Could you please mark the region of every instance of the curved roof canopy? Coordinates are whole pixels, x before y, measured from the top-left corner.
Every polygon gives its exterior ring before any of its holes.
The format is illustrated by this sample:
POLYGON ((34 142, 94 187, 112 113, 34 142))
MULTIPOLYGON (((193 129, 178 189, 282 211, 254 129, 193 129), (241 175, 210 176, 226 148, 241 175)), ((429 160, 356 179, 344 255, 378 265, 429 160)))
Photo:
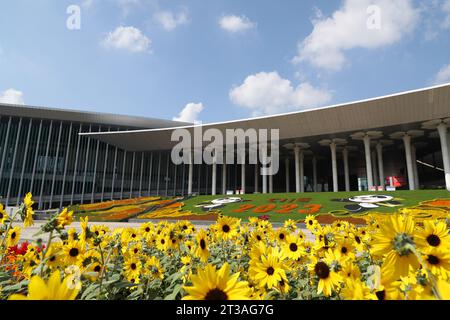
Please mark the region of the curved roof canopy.
POLYGON ((170 127, 190 125, 190 123, 181 122, 161 119, 141 117, 136 116, 120 115, 107 113, 89 112, 73 110, 30 106, 22 105, 6 104, 0 103, 0 114, 3 116, 26 117, 40 119, 44 119, 60 121, 69 121, 85 123, 90 123, 110 125, 115 125, 124 127, 141 128, 166 128, 170 127))
MULTIPOLYGON (((419 128, 422 122, 434 119, 450 117, 450 84, 437 86, 359 101, 329 106, 315 109, 262 117, 201 125, 202 130, 213 128, 219 129, 224 133, 226 129, 234 129, 241 128, 245 130, 249 128, 262 129, 279 129, 279 135, 280 141, 289 141, 316 142, 321 139, 340 138, 338 137, 348 138, 351 133, 363 130, 385 129, 387 134, 397 131, 405 131, 419 128)), ((179 141, 171 141, 171 134, 175 128, 184 128, 193 133, 194 125, 181 127, 98 133, 80 133, 130 151, 170 150, 179 141)))

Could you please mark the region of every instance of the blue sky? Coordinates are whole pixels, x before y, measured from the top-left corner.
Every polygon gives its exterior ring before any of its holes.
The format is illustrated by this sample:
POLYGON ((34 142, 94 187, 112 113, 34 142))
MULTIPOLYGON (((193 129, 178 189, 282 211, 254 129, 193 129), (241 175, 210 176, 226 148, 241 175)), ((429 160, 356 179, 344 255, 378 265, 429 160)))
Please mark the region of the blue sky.
POLYGON ((433 1, 385 0, 299 1, 249 0, 245 1, 219 0, 167 1, 145 0, 39 0, 15 0, 2 3, 0 14, 0 101, 54 107, 172 119, 209 122, 235 119, 304 109, 384 95, 450 81, 450 0, 433 1), (79 5, 81 29, 69 30, 66 25, 70 15, 66 11, 69 5, 79 5))

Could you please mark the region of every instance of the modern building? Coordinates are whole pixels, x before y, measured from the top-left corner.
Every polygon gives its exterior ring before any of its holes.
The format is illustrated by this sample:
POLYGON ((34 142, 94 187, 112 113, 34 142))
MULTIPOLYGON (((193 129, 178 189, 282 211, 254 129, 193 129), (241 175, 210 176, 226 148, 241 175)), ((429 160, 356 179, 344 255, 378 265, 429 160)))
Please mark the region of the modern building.
POLYGON ((447 188, 450 192, 450 164, 449 160, 450 138, 450 83, 371 99, 285 114, 203 125, 202 129, 216 128, 225 134, 225 129, 279 129, 280 149, 280 170, 273 176, 260 176, 260 164, 184 164, 174 165, 169 154, 177 141, 171 141, 172 132, 177 128, 183 128, 193 133, 195 125, 164 120, 13 105, 0 104, 0 190, 1 202, 13 205, 27 192, 31 190, 41 209, 53 208, 75 203, 88 203, 110 199, 119 199, 147 195, 160 195, 213 194, 239 190, 243 192, 289 192, 363 190, 383 189, 387 186, 412 190, 422 188, 447 188))

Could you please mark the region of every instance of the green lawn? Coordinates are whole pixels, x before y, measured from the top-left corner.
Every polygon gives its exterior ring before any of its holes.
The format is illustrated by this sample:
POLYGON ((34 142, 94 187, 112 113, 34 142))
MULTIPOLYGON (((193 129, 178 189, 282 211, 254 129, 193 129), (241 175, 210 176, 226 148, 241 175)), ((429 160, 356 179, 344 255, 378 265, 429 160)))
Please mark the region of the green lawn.
MULTIPOLYGON (((450 198, 450 192, 445 190, 416 190, 414 191, 405 190, 401 191, 369 192, 345 192, 295 193, 259 194, 233 195, 225 196, 221 195, 211 196, 199 196, 186 200, 183 210, 189 210, 195 213, 200 213, 205 212, 200 208, 194 206, 198 204, 216 199, 226 197, 240 197, 246 201, 237 203, 228 204, 220 209, 222 214, 241 218, 245 220, 249 217, 256 216, 266 215, 270 216, 270 221, 279 222, 289 219, 302 219, 307 215, 304 213, 299 213, 298 210, 305 210, 304 206, 318 204, 322 206, 317 214, 328 214, 333 211, 335 215, 348 216, 356 216, 372 212, 391 213, 402 207, 410 207, 418 205, 422 201, 431 200, 439 198, 450 198), (336 199, 347 198, 360 195, 378 195, 394 196, 394 201, 398 201, 401 205, 394 207, 381 205, 377 208, 367 211, 355 213, 350 212, 344 208, 345 205, 356 204, 351 202, 337 202, 331 200, 336 199), (254 207, 271 204, 277 205, 274 209, 265 213, 253 213, 254 207), (282 205, 287 206, 291 204, 298 204, 297 208, 293 209, 288 213, 277 213, 276 210, 282 209, 282 205), (233 212, 243 205, 251 205, 255 206, 241 212, 233 212), (303 198, 302 202, 294 202, 288 203, 289 200, 294 201, 299 198, 303 198), (287 200, 283 202, 274 199, 283 199, 287 200), (268 200, 273 198, 275 202, 268 200)), ((284 207, 287 209, 291 207, 284 207)))

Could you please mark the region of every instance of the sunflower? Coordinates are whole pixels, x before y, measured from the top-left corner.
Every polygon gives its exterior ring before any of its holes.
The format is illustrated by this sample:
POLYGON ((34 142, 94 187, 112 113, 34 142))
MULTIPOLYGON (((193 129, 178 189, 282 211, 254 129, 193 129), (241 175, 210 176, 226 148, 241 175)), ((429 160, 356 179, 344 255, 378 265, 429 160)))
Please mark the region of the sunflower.
POLYGON ((57 217, 57 227, 58 229, 62 229, 66 226, 71 224, 72 222, 73 211, 68 212, 67 208, 64 208, 59 214, 57 217))
POLYGON ((361 274, 360 270, 357 264, 356 264, 352 261, 347 260, 347 261, 342 264, 341 266, 341 270, 339 271, 340 275, 344 278, 350 278, 355 280, 360 278, 361 274))
POLYGON ((317 221, 313 215, 307 215, 304 221, 307 228, 307 229, 312 230, 313 230, 318 226, 318 222, 317 221))
POLYGON ((158 250, 163 251, 167 251, 170 245, 170 238, 168 234, 164 232, 164 233, 159 234, 156 238, 156 246, 158 250))
POLYGON ((67 279, 64 279, 61 283, 60 275, 60 271, 54 271, 51 275, 48 281, 46 283, 41 277, 37 276, 32 277, 28 285, 28 295, 15 294, 11 295, 8 300, 74 300, 77 295, 79 290, 75 288, 71 290, 67 279))
POLYGON ((80 218, 80 225, 81 229, 80 236, 80 241, 81 239, 84 243, 91 235, 91 233, 88 224, 88 216, 87 216, 83 218, 80 218))
POLYGON ((53 242, 49 247, 47 252, 46 253, 46 265, 52 269, 62 266, 64 258, 64 257, 61 250, 62 248, 62 243, 58 242, 53 242))
POLYGON ((291 231, 291 232, 296 230, 297 228, 296 221, 292 219, 289 219, 284 222, 284 228, 285 228, 291 231))
POLYGON ((29 191, 29 193, 27 193, 24 199, 23 215, 24 219, 23 218, 24 223, 24 227, 28 227, 33 225, 34 223, 33 218, 34 212, 32 208, 32 206, 34 203, 34 201, 32 199, 32 195, 29 191))
POLYGON ((289 258, 293 260, 298 260, 301 256, 305 255, 305 252, 303 246, 302 247, 303 242, 298 235, 294 234, 289 234, 291 235, 287 235, 286 240, 283 244, 282 247, 283 253, 289 258))
POLYGON ((417 245, 420 249, 425 250, 432 248, 443 248, 447 250, 450 249, 450 236, 448 233, 447 226, 445 222, 437 222, 425 220, 423 223, 424 228, 419 228, 415 234, 415 241, 417 245))
POLYGON ((238 233, 237 233, 240 222, 238 219, 226 216, 224 216, 220 218, 219 217, 215 226, 216 234, 219 239, 226 240, 230 240, 234 238, 238 233))
POLYGON ((439 293, 440 298, 444 300, 450 300, 450 283, 445 281, 441 279, 440 278, 437 282, 437 289, 439 293))
POLYGON ((243 281, 239 281, 239 272, 230 275, 230 268, 227 262, 217 271, 216 267, 208 264, 205 269, 198 271, 198 274, 191 276, 192 286, 183 286, 183 289, 189 294, 183 297, 183 300, 246 300, 250 299, 250 289, 247 282, 243 281))
POLYGON ((7 234, 6 243, 7 243, 7 247, 12 247, 16 245, 19 241, 20 239, 21 231, 20 227, 17 226, 10 229, 9 230, 7 234))
POLYGON ((276 230, 276 231, 273 235, 273 240, 276 241, 281 244, 285 242, 286 240, 286 238, 289 233, 289 231, 285 228, 280 228, 276 230))
POLYGON ((326 297, 330 296, 335 289, 338 288, 342 280, 342 277, 332 269, 332 264, 334 260, 328 252, 324 258, 320 260, 313 256, 312 259, 312 263, 307 267, 313 276, 318 280, 317 289, 317 294, 323 293, 326 297))
POLYGON ((4 224, 5 221, 8 217, 5 210, 4 209, 3 205, 0 202, 0 225, 4 224))
POLYGON ((278 248, 272 248, 272 246, 269 250, 267 255, 262 255, 258 261, 253 265, 251 266, 254 279, 260 287, 266 287, 270 289, 278 284, 281 280, 288 282, 285 271, 287 267, 283 261, 284 255, 280 252, 278 248))
POLYGON ((397 279, 401 276, 405 276, 408 274, 409 266, 416 268, 420 265, 417 258, 411 250, 411 247, 414 246, 414 222, 412 218, 399 215, 389 217, 382 225, 379 232, 373 235, 373 240, 371 246, 371 253, 376 257, 380 257, 385 256, 384 264, 382 265, 386 266, 386 272, 392 273, 392 277, 397 279))
POLYGON ((194 226, 193 225, 190 221, 186 220, 183 220, 178 223, 178 226, 181 231, 182 232, 187 235, 192 234, 195 230, 194 226))
POLYGON ((249 239, 251 243, 266 242, 266 236, 262 230, 258 229, 254 229, 250 234, 250 239, 249 239))
POLYGON ((341 259, 349 259, 353 260, 355 257, 353 242, 350 238, 345 240, 339 241, 336 242, 336 246, 334 249, 335 254, 341 259))
POLYGON ((377 300, 377 296, 371 292, 369 288, 359 279, 354 279, 348 278, 345 282, 344 288, 340 291, 340 295, 346 300, 377 300))
POLYGON ((195 255, 200 258, 201 261, 206 262, 209 256, 208 241, 206 232, 202 229, 197 233, 196 240, 197 244, 197 248, 195 252, 195 255))
POLYGON ((158 258, 154 256, 153 256, 146 260, 145 265, 145 270, 148 271, 152 278, 157 279, 161 279, 161 281, 164 277, 164 270, 162 267, 158 258))
POLYGON ((143 223, 139 228, 141 236, 147 240, 149 240, 153 237, 154 227, 153 223, 149 222, 145 222, 147 223, 143 223))
POLYGON ((130 281, 130 279, 138 279, 140 275, 142 267, 142 263, 141 262, 136 256, 129 256, 125 258, 124 265, 124 274, 126 278, 130 281))
POLYGON ((102 264, 98 261, 97 261, 90 263, 85 269, 83 275, 88 279, 91 281, 96 281, 98 278, 102 269, 102 264))
POLYGON ((81 241, 77 240, 72 240, 67 243, 63 248, 63 250, 65 258, 65 263, 68 265, 77 265, 81 263, 82 261, 82 257, 85 251, 85 249, 81 241))
POLYGON ((444 280, 448 279, 450 275, 450 251, 439 248, 433 248, 428 250, 423 256, 423 260, 425 264, 426 269, 436 276, 440 277, 444 280))

